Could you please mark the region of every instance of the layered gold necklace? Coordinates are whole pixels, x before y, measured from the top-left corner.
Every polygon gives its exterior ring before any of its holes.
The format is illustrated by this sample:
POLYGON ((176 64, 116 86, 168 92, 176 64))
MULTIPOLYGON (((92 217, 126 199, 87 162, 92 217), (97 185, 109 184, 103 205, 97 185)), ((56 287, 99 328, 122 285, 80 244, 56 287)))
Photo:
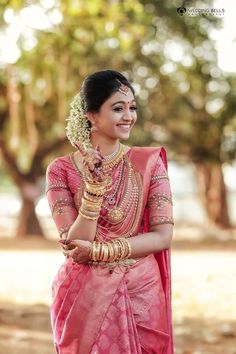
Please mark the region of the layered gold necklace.
POLYGON ((142 180, 138 172, 134 171, 127 155, 123 154, 120 164, 117 164, 112 171, 111 175, 113 175, 112 182, 113 189, 106 193, 105 194, 97 229, 96 239, 105 241, 108 237, 113 237, 118 235, 122 235, 122 237, 130 237, 136 228, 139 221, 141 211, 143 191, 142 180))

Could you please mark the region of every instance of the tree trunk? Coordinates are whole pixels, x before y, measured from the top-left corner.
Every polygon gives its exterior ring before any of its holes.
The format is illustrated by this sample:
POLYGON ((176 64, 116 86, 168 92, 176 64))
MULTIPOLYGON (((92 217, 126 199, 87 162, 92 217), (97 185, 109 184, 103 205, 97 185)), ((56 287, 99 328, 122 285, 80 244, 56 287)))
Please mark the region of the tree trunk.
POLYGON ((39 223, 37 216, 35 212, 35 204, 33 201, 26 199, 22 199, 22 205, 18 220, 18 225, 17 227, 15 236, 18 237, 25 238, 33 235, 35 236, 39 236, 43 237, 44 236, 43 231, 39 223))
MULTIPOLYGON (((0 133, 0 151, 6 166, 6 169, 12 179, 19 189, 22 200, 22 207, 20 212, 18 224, 15 236, 18 237, 27 237, 33 234, 33 235, 44 236, 44 234, 35 212, 35 201, 40 195, 40 191, 37 185, 37 178, 45 174, 45 172, 42 163, 45 157, 53 151, 61 147, 68 140, 65 136, 54 141, 49 145, 45 145, 39 150, 38 148, 33 160, 30 171, 24 174, 20 170, 17 164, 16 157, 11 153, 0 133)), ((3 122, 6 119, 2 119, 3 122)))
POLYGON ((18 224, 15 237, 28 237, 32 235, 37 236, 44 237, 44 234, 35 211, 35 200, 39 195, 39 190, 36 184, 31 183, 25 182, 19 186, 22 199, 22 205, 19 216, 18 220, 18 224))
POLYGON ((11 128, 10 133, 10 145, 13 151, 15 151, 19 148, 20 144, 20 127, 19 106, 19 102, 21 98, 15 81, 14 72, 13 66, 10 64, 8 64, 7 69, 7 98, 9 110, 9 116, 11 124, 10 125, 11 128))
POLYGON ((227 195, 222 168, 221 164, 205 163, 196 163, 196 172, 199 189, 200 196, 207 213, 210 222, 217 226, 221 228, 231 228, 229 217, 227 201, 227 195))

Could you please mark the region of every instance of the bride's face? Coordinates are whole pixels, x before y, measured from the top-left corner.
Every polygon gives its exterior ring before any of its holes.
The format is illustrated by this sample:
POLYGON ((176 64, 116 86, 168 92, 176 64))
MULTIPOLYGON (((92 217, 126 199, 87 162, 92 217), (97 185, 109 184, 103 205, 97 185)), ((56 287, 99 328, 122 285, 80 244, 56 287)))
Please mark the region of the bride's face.
POLYGON ((137 119, 136 104, 134 96, 131 90, 129 90, 127 95, 124 94, 118 91, 111 96, 108 100, 104 102, 100 109, 99 113, 92 113, 90 116, 90 120, 94 122, 93 126, 95 127, 94 132, 98 135, 108 138, 113 139, 125 140, 129 138, 132 129, 137 119))

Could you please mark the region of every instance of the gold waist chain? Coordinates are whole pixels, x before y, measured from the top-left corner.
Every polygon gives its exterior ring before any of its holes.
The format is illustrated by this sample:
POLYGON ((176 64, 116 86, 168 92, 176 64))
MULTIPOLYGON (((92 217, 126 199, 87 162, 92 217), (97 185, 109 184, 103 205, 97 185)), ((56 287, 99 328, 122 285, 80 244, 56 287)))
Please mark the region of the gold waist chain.
POLYGON ((131 258, 126 259, 123 259, 111 262, 94 261, 90 261, 87 263, 93 266, 101 266, 107 268, 109 268, 109 272, 112 273, 113 273, 115 267, 119 267, 122 266, 126 268, 126 269, 132 266, 138 262, 145 257, 141 257, 142 258, 129 259, 131 258))

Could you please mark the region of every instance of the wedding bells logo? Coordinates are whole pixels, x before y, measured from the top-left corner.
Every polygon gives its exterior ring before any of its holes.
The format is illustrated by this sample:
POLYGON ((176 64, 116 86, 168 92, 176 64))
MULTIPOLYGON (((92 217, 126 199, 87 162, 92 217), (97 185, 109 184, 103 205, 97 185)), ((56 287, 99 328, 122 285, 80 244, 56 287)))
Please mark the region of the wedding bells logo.
POLYGON ((183 6, 181 6, 177 8, 177 13, 181 16, 199 16, 203 15, 208 16, 208 15, 217 16, 223 16, 225 13, 225 9, 223 8, 187 8, 183 6))
POLYGON ((182 17, 186 12, 187 11, 185 7, 181 6, 183 7, 179 7, 178 6, 177 11, 182 17))

